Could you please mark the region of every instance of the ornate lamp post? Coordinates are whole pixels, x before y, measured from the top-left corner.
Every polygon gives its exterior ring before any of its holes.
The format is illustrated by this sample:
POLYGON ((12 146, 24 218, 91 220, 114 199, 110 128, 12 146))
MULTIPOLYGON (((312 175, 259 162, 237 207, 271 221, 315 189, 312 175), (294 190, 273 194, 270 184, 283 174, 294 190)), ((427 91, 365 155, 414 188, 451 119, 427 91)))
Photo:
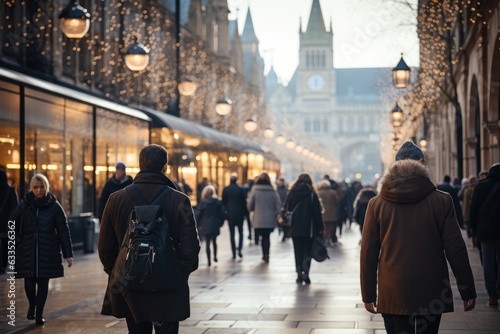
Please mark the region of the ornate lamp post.
POLYGON ((405 88, 410 84, 411 78, 411 70, 405 62, 403 58, 403 53, 401 53, 401 58, 399 62, 396 67, 392 69, 392 78, 394 87, 399 88, 405 88))

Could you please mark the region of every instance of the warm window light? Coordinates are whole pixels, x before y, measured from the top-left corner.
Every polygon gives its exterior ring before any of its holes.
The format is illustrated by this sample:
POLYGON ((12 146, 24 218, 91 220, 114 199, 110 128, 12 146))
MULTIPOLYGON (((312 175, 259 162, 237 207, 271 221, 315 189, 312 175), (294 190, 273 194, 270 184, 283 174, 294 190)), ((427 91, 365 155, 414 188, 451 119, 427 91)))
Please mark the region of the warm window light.
POLYGON ((217 101, 216 107, 215 108, 218 115, 224 116, 228 115, 231 112, 232 108, 232 101, 228 98, 224 96, 224 97, 217 101))
POLYGON ((401 53, 401 58, 399 62, 395 68, 393 68, 392 73, 393 85, 397 88, 405 88, 410 84, 411 76, 411 70, 408 66, 403 59, 403 53, 401 53))
POLYGON ((249 132, 252 132, 256 130, 258 125, 254 118, 249 118, 251 119, 247 119, 244 124, 244 129, 249 132))
POLYGON ((128 49, 124 57, 126 65, 130 70, 135 71, 140 71, 145 70, 149 63, 149 49, 147 48, 136 40, 128 49))
POLYGON ((193 96, 195 93, 197 88, 197 84, 195 82, 188 80, 182 80, 178 85, 179 93, 183 96, 193 96))
POLYGON ((84 37, 88 31, 90 26, 90 15, 87 10, 78 4, 76 0, 71 0, 69 4, 63 10, 59 16, 61 30, 67 38, 74 38, 78 39, 84 37))

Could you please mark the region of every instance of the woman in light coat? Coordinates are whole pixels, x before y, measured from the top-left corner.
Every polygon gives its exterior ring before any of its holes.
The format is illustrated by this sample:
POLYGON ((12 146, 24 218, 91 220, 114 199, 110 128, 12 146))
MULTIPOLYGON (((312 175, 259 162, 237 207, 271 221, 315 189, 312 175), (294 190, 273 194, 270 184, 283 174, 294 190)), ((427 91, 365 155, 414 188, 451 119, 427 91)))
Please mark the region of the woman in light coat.
POLYGON ((281 202, 278 194, 272 184, 269 175, 266 173, 262 173, 257 179, 249 195, 247 202, 248 211, 253 213, 252 225, 255 230, 255 234, 261 236, 261 242, 263 257, 262 259, 264 263, 269 263, 270 233, 276 228, 281 206, 281 202))

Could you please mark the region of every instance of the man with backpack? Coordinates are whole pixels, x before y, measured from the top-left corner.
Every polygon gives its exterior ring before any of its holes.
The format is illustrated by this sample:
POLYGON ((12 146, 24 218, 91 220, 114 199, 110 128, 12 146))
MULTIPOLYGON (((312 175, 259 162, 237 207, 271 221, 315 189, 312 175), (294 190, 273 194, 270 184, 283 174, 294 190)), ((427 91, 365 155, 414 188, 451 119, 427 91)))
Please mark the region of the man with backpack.
MULTIPOLYGON (((152 333, 153 325, 156 333, 178 333, 180 321, 184 320, 190 316, 190 305, 188 279, 189 275, 198 268, 198 256, 200 248, 192 206, 188 197, 176 189, 175 185, 165 174, 169 155, 163 146, 151 144, 143 148, 139 156, 140 171, 135 178, 133 185, 111 194, 102 216, 98 247, 99 256, 105 272, 109 275, 108 285, 106 290, 101 314, 114 316, 118 318, 126 318, 129 333, 152 333), (154 255, 167 254, 157 247, 169 247, 168 260, 174 269, 180 266, 181 282, 173 286, 158 286, 151 283, 157 273, 154 263, 164 259, 159 259, 154 255), (136 266, 145 263, 140 261, 142 256, 148 256, 149 276, 143 275, 139 280, 131 274, 136 266), (151 246, 145 247, 147 252, 141 251, 133 240, 139 236, 148 240, 153 238, 151 246), (156 224, 156 233, 148 234, 148 224, 156 224), (158 236, 158 231, 164 231, 163 235, 158 236), (141 213, 147 218, 140 218, 141 213), (164 230, 167 223, 169 228, 164 230)), ((139 247, 145 243, 138 243, 139 247)))

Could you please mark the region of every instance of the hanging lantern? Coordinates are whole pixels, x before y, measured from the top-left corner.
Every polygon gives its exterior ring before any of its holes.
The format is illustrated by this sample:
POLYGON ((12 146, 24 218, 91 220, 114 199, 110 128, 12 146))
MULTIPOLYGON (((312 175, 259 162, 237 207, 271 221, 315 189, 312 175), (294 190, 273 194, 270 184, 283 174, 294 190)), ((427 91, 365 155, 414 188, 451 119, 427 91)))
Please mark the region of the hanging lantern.
POLYGON ((89 30, 90 24, 90 15, 86 9, 78 4, 77 4, 76 0, 71 0, 69 4, 63 10, 59 16, 61 30, 67 38, 72 38, 76 39, 83 38, 89 30))
POLYGON ((128 48, 126 53, 124 57, 125 59, 125 63, 128 68, 133 71, 140 71, 145 70, 149 63, 149 49, 144 46, 143 44, 139 43, 136 38, 136 41, 128 48))
POLYGON ((222 116, 228 115, 231 112, 232 108, 232 101, 228 98, 224 96, 224 97, 217 101, 216 107, 215 107, 217 114, 221 115, 222 116))
POLYGON ((401 58, 399 62, 396 67, 392 69, 392 78, 394 87, 399 88, 405 88, 410 84, 411 76, 411 70, 405 62, 403 58, 403 53, 401 53, 401 58))

